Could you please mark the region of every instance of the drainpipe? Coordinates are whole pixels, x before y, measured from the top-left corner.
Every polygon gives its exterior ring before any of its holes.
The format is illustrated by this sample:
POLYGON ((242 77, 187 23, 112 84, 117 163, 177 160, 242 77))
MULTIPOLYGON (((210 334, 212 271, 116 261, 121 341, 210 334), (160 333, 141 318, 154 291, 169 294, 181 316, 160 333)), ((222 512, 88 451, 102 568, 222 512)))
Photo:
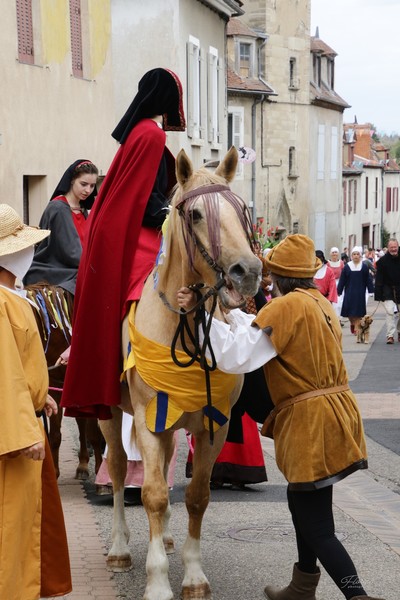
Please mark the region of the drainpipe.
MULTIPOLYGON (((251 194, 252 210, 252 221, 255 225, 257 221, 256 194, 256 166, 257 158, 252 164, 251 194)), ((252 105, 251 117, 252 119, 252 148, 256 151, 257 146, 256 131, 256 125, 257 121, 256 117, 257 111, 257 105, 263 103, 265 99, 265 94, 260 97, 255 99, 252 105)))
POLYGON ((383 222, 384 216, 384 167, 382 167, 381 172, 381 233, 380 238, 381 236, 381 250, 384 246, 384 238, 383 234, 384 226, 384 220, 383 222))

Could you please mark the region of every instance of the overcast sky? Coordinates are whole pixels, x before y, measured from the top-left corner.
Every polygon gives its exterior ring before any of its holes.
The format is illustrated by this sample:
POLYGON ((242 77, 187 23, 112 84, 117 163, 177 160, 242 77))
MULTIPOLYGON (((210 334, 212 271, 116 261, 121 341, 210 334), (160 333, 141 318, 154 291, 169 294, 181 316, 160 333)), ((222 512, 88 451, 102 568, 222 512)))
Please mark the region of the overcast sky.
POLYGON ((394 132, 400 133, 400 0, 311 0, 311 35, 315 35, 317 25, 319 29, 319 37, 336 51, 338 55, 335 60, 335 91, 352 107, 344 112, 344 122, 353 122, 355 114, 359 123, 370 122, 374 124, 378 132, 390 134, 394 132))

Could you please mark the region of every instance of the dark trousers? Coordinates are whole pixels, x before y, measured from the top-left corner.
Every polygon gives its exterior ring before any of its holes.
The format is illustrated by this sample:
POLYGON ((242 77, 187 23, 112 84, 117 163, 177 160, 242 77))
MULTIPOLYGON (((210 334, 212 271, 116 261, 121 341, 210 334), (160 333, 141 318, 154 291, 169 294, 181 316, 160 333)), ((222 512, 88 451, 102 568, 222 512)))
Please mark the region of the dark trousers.
POLYGON ((366 594, 358 578, 357 572, 352 560, 341 542, 336 538, 332 504, 333 487, 329 486, 315 491, 287 491, 288 503, 295 529, 299 561, 298 566, 299 570, 308 573, 316 573, 317 558, 344 595, 347 600, 357 596, 366 594))

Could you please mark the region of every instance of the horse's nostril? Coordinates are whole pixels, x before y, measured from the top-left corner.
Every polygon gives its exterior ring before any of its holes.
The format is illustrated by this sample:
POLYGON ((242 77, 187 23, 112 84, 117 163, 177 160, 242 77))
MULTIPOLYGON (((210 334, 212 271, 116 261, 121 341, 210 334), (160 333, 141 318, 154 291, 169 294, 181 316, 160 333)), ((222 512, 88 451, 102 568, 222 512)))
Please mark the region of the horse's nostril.
POLYGON ((244 268, 242 264, 238 263, 237 263, 229 268, 229 276, 230 278, 235 280, 239 280, 245 276, 249 270, 244 268))

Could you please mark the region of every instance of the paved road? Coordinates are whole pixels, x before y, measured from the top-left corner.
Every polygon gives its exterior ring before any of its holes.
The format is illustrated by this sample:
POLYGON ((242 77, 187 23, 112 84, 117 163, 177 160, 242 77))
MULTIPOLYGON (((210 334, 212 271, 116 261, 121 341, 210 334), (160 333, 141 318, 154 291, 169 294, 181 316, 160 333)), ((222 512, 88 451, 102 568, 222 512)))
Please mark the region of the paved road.
MULTIPOLYGON (((388 347, 385 342, 383 309, 380 305, 375 313, 370 345, 358 345, 347 324, 343 329, 343 348, 352 388, 356 391, 368 438, 369 470, 357 473, 336 485, 334 497, 337 532, 353 557, 364 585, 371 596, 388 600, 400 600, 400 467, 399 444, 400 407, 399 378, 400 343, 388 347)), ((263 598, 262 590, 266 583, 287 584, 296 558, 294 533, 286 503, 285 482, 276 467, 272 440, 262 439, 269 479, 268 483, 250 487, 244 492, 235 492, 229 489, 213 491, 203 528, 202 549, 204 567, 212 587, 214 600, 250 600, 263 598)), ((142 506, 128 506, 126 512, 131 534, 131 548, 134 559, 134 570, 129 573, 109 574, 105 569, 105 551, 109 547, 111 532, 111 497, 95 497, 93 480, 82 486, 71 478, 76 462, 75 455, 76 435, 74 422, 66 418, 62 450, 63 462, 60 484, 67 524, 73 568, 74 591, 68 598, 75 600, 125 598, 131 600, 141 600, 145 585, 145 565, 147 546, 147 520, 142 506)), ((170 578, 175 597, 179 599, 182 574, 180 551, 186 535, 186 511, 184 503, 186 443, 183 433, 180 438, 175 486, 171 494, 172 506, 172 525, 177 551, 170 559, 170 578)), ((343 596, 324 572, 317 593, 318 600, 341 600, 343 596)), ((377 305, 370 301, 369 312, 373 312, 377 305)))

